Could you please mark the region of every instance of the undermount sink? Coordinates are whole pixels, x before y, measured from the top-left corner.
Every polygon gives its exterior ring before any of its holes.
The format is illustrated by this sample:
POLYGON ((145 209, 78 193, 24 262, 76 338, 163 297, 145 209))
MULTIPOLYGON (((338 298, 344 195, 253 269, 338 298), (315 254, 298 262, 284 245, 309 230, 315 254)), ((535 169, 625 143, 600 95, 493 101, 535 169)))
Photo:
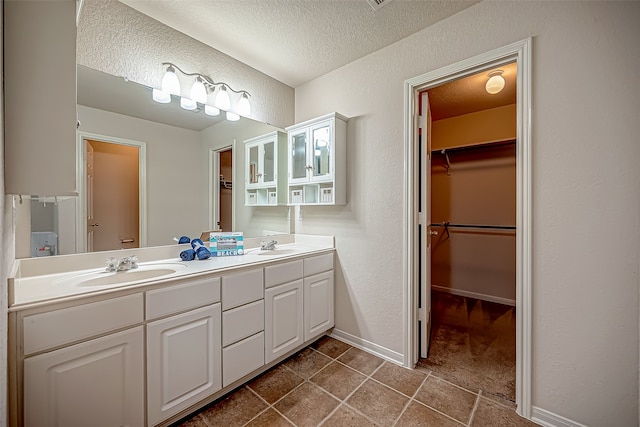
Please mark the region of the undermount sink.
POLYGON ((139 265, 139 267, 131 270, 112 272, 108 272, 103 270, 80 274, 56 280, 52 285, 57 285, 81 287, 89 287, 113 285, 121 284, 155 278, 159 278, 173 274, 182 269, 186 268, 186 265, 179 263, 160 263, 154 264, 139 265))
POLYGON ((262 250, 258 248, 251 249, 246 251, 246 254, 249 254, 261 256, 277 256, 282 255, 295 254, 300 252, 304 250, 308 250, 309 248, 305 246, 301 246, 297 245, 293 246, 288 246, 283 245, 283 247, 277 247, 272 250, 262 250))

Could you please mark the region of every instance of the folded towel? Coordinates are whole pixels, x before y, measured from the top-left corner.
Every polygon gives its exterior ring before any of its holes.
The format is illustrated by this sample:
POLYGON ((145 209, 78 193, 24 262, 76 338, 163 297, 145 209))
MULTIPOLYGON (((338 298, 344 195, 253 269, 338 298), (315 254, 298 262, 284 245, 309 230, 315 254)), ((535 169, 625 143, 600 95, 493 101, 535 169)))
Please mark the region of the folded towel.
POLYGON ((174 237, 173 240, 179 243, 180 244, 190 243, 190 238, 187 236, 181 236, 179 239, 174 237))
POLYGON ((187 249, 180 252, 180 258, 184 261, 190 261, 195 259, 196 255, 196 251, 193 249, 187 249))
POLYGON ((211 254, 209 250, 205 247, 204 246, 200 246, 195 250, 196 254, 196 255, 199 260, 202 260, 210 258, 211 254))
POLYGON ((197 247, 204 246, 203 240, 196 238, 191 241, 191 245, 193 249, 197 249, 197 247))

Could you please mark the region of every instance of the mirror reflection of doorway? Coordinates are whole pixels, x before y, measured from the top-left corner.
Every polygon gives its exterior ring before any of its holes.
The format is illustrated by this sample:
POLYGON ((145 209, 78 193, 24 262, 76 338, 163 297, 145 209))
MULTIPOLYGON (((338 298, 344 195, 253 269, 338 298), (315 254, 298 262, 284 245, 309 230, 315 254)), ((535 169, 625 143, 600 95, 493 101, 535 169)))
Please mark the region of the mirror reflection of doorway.
POLYGON ((219 195, 219 204, 218 229, 225 231, 232 231, 232 215, 233 211, 232 188, 233 187, 232 182, 233 173, 232 164, 232 149, 229 148, 218 152, 219 156, 219 195))
POLYGON ((105 142, 86 139, 86 188, 87 252, 135 248, 140 247, 140 208, 139 204, 140 196, 139 177, 140 151, 139 147, 130 145, 105 142))

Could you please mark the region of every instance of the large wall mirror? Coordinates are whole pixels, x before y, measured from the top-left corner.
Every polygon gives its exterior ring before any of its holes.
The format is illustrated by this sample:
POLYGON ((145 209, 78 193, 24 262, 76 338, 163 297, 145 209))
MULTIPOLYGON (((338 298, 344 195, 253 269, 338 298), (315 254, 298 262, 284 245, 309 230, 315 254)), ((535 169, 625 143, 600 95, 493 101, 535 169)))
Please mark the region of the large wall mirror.
POLYGON ((19 207, 19 217, 31 219, 17 226, 17 257, 61 255, 80 252, 173 244, 173 237, 184 235, 198 238, 203 231, 220 228, 220 215, 232 215, 222 222, 235 231, 242 231, 249 237, 292 232, 288 206, 244 207, 245 148, 242 141, 274 131, 275 127, 246 118, 233 122, 227 121, 224 112, 218 116, 207 116, 201 110, 190 111, 180 108, 177 98, 170 105, 153 102, 150 88, 78 64, 78 170, 80 197, 62 199, 34 196, 19 207))

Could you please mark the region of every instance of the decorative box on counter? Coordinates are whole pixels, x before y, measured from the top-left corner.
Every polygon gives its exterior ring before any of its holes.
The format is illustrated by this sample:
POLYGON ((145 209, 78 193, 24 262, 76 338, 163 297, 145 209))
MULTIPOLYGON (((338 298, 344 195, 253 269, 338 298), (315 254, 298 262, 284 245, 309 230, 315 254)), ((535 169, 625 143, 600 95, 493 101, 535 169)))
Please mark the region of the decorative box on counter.
POLYGON ((227 256, 244 255, 244 247, 243 232, 212 232, 209 239, 210 245, 210 252, 213 257, 227 256))

